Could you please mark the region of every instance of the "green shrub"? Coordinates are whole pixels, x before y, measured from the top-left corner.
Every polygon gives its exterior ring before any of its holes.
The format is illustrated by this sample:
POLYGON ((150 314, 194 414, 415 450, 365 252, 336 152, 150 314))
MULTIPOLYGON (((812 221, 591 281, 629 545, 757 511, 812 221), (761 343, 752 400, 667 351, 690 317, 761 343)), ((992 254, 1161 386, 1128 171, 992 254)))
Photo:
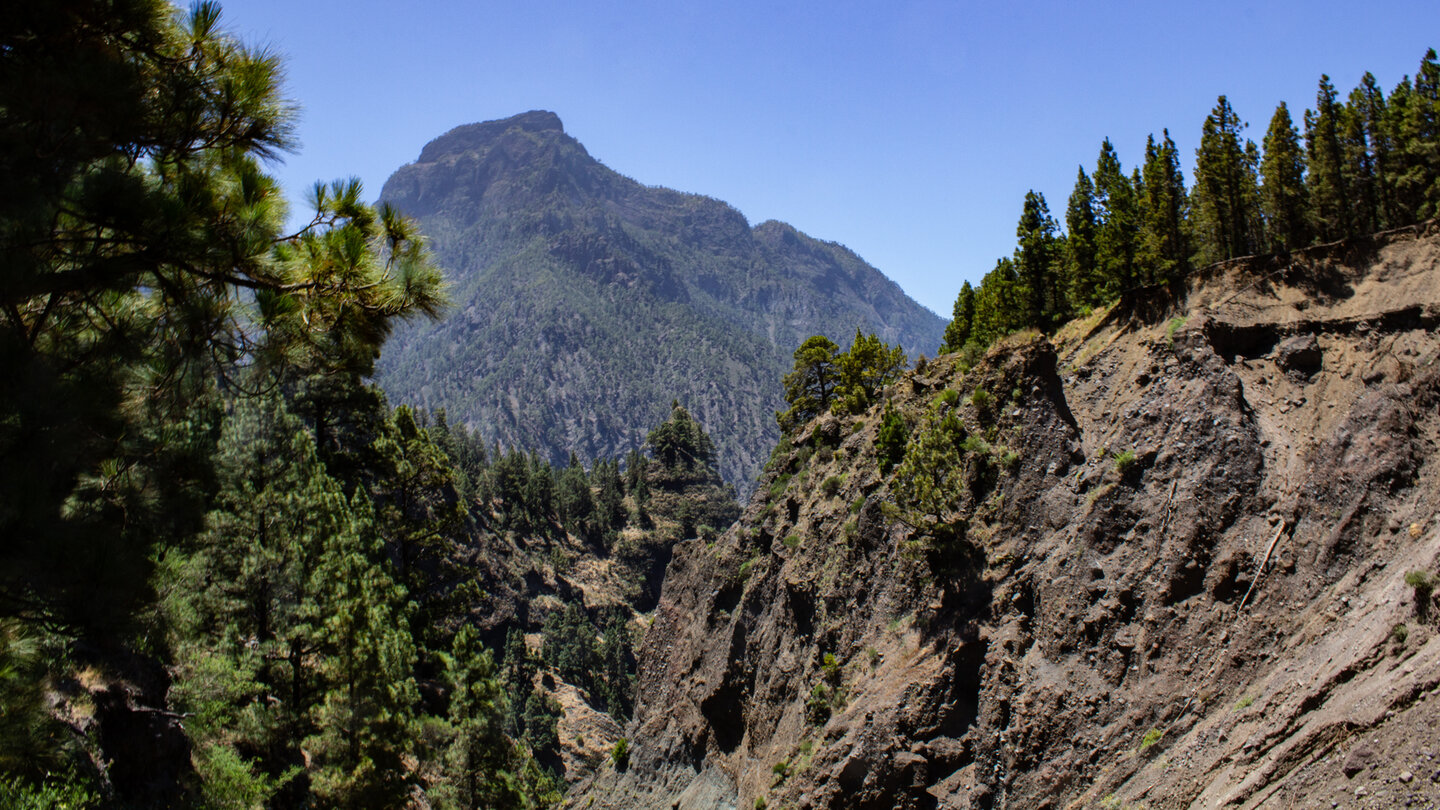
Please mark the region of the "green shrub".
POLYGON ((1182 317, 1174 317, 1167 323, 1166 330, 1167 346, 1173 346, 1175 332, 1186 323, 1186 318, 1182 317))
POLYGON ((990 454, 992 448, 988 442, 982 437, 975 435, 970 435, 965 438, 960 447, 966 452, 975 455, 984 456, 990 454))
POLYGON ((1133 465, 1136 459, 1134 451, 1128 449, 1120 453, 1117 453, 1114 458, 1114 468, 1117 473, 1123 474, 1133 465))
POLYGON ((797 548, 801 542, 801 537, 797 534, 790 534, 783 539, 782 542, 788 549, 793 550, 797 548))
POLYGON ((820 486, 821 493, 826 497, 834 497, 844 482, 844 476, 840 475, 832 475, 823 480, 820 486))
POLYGON ((816 683, 813 688, 806 704, 807 717, 814 723, 818 725, 828 719, 831 713, 830 696, 830 690, 825 683, 816 683))
POLYGON ((1416 604, 1416 612, 1421 621, 1428 621, 1431 600, 1436 580, 1429 572, 1417 569, 1407 572, 1405 579, 1406 584, 1412 587, 1416 604))
POLYGON ((956 390, 947 388, 938 395, 934 400, 934 404, 948 406, 953 406, 959 399, 961 394, 956 390))
POLYGON ((1002 455, 999 462, 1002 467, 1008 470, 1013 470, 1018 466, 1021 456, 1017 451, 1011 450, 1007 450, 1002 455))
POLYGON ((770 486, 769 491, 771 498, 776 498, 783 494, 787 488, 791 479, 791 475, 787 473, 779 476, 774 480, 770 486))
POLYGON ((1158 729, 1152 728, 1144 734, 1140 743, 1139 750, 1142 753, 1158 743, 1163 736, 1163 732, 1158 729))
POLYGON ((628 767, 629 761, 628 741, 626 737, 622 737, 617 740, 612 749, 610 756, 616 770, 624 772, 628 767))
POLYGON ((36 786, 28 784, 19 777, 8 779, 0 777, 0 807, 22 810, 77 810, 98 806, 98 799, 78 783, 47 783, 36 786))
POLYGON ((985 389, 981 387, 977 387, 971 394, 969 401, 979 412, 984 413, 989 411, 994 402, 994 397, 985 389))
POLYGON ((909 436, 908 428, 903 418, 887 401, 877 433, 875 443, 881 474, 886 474, 903 459, 909 436))
POLYGON ((1397 623, 1392 628, 1390 636, 1396 643, 1403 646, 1406 642, 1408 638, 1408 627, 1403 623, 1397 623))
POLYGON ((772 766, 772 772, 773 778, 772 785, 778 785, 784 781, 789 774, 790 768, 788 760, 781 759, 772 766))
POLYGON ((756 798, 753 806, 755 810, 766 810, 767 806, 768 806, 765 798, 762 796, 756 798))
POLYGON ((746 581, 756 565, 764 558, 761 554, 757 554, 741 564, 738 570, 738 575, 741 582, 746 581))

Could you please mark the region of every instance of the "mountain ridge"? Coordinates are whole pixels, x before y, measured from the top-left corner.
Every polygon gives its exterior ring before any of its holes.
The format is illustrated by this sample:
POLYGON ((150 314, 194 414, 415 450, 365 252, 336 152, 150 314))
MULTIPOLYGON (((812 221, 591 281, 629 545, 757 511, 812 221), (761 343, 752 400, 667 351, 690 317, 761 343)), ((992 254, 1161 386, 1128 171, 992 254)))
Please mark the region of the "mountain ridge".
POLYGON ((596 161, 551 112, 533 111, 508 119, 456 127, 423 147, 419 161, 398 169, 380 196, 417 220, 450 279, 455 311, 438 325, 416 324, 398 331, 380 360, 378 379, 396 400, 447 409, 452 419, 478 429, 491 441, 543 450, 558 463, 571 451, 583 458, 616 456, 643 443, 645 431, 664 417, 673 398, 681 400, 717 438, 721 473, 744 492, 778 435, 772 412, 783 409, 779 378, 791 367, 790 353, 809 335, 823 333, 845 346, 858 329, 904 346, 911 355, 935 350, 944 322, 846 247, 808 236, 774 219, 753 226, 735 207, 709 197, 641 184, 596 161))

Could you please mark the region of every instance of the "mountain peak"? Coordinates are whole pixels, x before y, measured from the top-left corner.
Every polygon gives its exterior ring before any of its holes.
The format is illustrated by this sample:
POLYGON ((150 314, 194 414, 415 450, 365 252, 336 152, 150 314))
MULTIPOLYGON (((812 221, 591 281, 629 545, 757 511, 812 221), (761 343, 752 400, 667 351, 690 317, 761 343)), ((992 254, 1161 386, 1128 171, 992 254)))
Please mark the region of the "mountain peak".
POLYGON ((447 156, 483 148, 507 133, 515 130, 532 133, 549 132, 564 134, 563 125, 558 115, 550 111, 534 110, 503 119, 458 126, 427 144, 421 152, 418 163, 435 162, 447 156))

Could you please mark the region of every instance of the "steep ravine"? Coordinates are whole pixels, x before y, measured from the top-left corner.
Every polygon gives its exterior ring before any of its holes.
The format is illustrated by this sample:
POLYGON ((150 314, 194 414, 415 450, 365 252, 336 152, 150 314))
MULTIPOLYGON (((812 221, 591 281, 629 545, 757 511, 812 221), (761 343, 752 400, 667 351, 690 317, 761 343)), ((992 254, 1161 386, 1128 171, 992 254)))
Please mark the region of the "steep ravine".
POLYGON ((896 517, 893 473, 881 475, 874 453, 880 409, 852 421, 822 417, 776 452, 740 522, 712 544, 688 540, 677 547, 643 646, 628 768, 606 766, 571 789, 570 807, 771 808, 1435 806, 1440 797, 1440 646, 1433 616, 1421 622, 1406 572, 1435 569, 1440 547, 1440 334, 1440 228, 1432 224, 1274 259, 1236 261, 1210 268, 1180 290, 1142 290, 1052 338, 1013 336, 963 374, 954 355, 935 359, 888 391, 915 434, 932 415, 953 411, 986 449, 971 459, 962 510, 969 531, 944 554, 896 517))

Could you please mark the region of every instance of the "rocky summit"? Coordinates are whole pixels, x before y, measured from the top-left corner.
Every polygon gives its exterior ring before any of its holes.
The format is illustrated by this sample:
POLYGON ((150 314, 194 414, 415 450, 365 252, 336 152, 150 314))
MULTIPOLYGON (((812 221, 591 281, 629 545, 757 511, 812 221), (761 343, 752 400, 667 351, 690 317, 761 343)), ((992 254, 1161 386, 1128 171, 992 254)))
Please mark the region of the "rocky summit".
POLYGON ((643 185, 602 165, 548 112, 531 112, 508 119, 459 127, 427 144, 417 162, 399 169, 386 184, 381 197, 418 221, 450 283, 453 309, 443 321, 403 327, 386 346, 377 377, 395 400, 448 411, 450 418, 508 446, 539 450, 560 463, 572 452, 585 459, 619 456, 643 443, 645 432, 666 417, 677 399, 716 437, 720 471, 744 493, 779 435, 773 413, 784 408, 780 381, 795 348, 811 334, 825 334, 844 346, 861 330, 917 354, 935 352, 944 328, 941 319, 906 296, 899 287, 842 245, 815 240, 778 221, 751 226, 736 209, 711 198, 643 185))
POLYGON ((1440 648, 1431 577, 1440 548, 1440 335, 1440 226, 1426 225, 1263 259, 1242 259, 1211 266, 1177 287, 1141 289, 1050 336, 1015 334, 969 366, 960 355, 944 355, 916 368, 886 393, 910 433, 906 456, 893 466, 877 457, 883 406, 853 421, 822 416, 781 442, 739 522, 716 541, 678 544, 639 657, 637 701, 624 768, 606 764, 571 788, 568 806, 605 808, 1432 807, 1440 777, 1440 648))

